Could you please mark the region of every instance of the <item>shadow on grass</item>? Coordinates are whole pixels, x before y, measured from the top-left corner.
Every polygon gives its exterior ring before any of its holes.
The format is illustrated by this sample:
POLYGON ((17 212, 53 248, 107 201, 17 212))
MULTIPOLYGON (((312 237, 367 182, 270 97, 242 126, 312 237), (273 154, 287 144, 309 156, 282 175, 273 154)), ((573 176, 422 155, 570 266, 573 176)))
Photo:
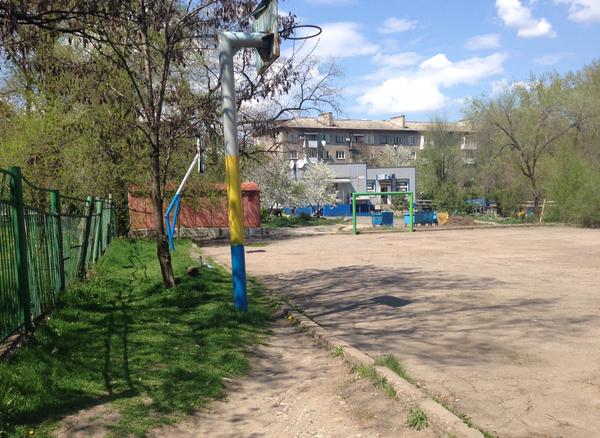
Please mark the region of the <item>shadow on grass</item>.
MULTIPOLYGON (((250 311, 242 314, 233 307, 230 275, 219 268, 203 268, 197 277, 181 276, 175 289, 164 289, 160 281, 160 271, 155 260, 155 247, 153 242, 116 240, 90 280, 77 285, 62 296, 60 309, 36 332, 36 343, 17 352, 9 363, 0 363, 0 436, 18 436, 35 427, 37 437, 49 433, 57 419, 82 409, 111 401, 120 409, 119 421, 110 427, 116 436, 142 435, 150 428, 172 421, 174 414, 188 413, 210 400, 224 396, 223 377, 235 377, 248 371, 248 363, 242 352, 262 338, 271 314, 267 301, 251 286, 249 291, 250 311)), ((189 264, 189 243, 183 243, 173 257, 175 273, 183 273, 189 264)))

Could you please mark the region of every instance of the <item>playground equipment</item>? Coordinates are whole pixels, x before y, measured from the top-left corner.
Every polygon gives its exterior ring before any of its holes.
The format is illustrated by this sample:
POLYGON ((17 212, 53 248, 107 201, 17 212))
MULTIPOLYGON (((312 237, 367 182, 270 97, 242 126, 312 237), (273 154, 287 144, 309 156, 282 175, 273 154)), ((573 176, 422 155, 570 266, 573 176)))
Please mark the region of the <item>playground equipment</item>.
MULTIPOLYGON (((357 227, 357 206, 356 204, 357 198, 368 199, 378 196, 401 196, 408 197, 409 217, 413 216, 414 192, 395 192, 358 192, 352 193, 352 227, 354 235, 358 234, 357 227)), ((389 223, 383 224, 383 214, 389 212, 379 213, 381 218, 381 225, 393 225, 393 213, 392 215, 391 224, 389 223)), ((413 232, 413 224, 411 220, 408 225, 410 231, 413 232)), ((373 225, 377 225, 378 219, 374 219, 373 225)), ((390 223, 390 218, 386 216, 386 221, 390 223)))
POLYGON ((254 20, 252 33, 236 32, 218 32, 218 42, 222 95, 223 125, 226 156, 225 160, 226 170, 228 208, 234 299, 234 304, 237 309, 246 311, 248 307, 246 279, 242 199, 239 160, 239 149, 237 128, 237 114, 234 77, 234 64, 233 59, 236 52, 243 48, 255 48, 257 52, 257 73, 262 74, 279 56, 279 41, 277 0, 262 0, 252 14, 254 20))
MULTIPOLYGON (((230 241, 231 248, 234 303, 236 308, 245 311, 248 307, 247 298, 245 260, 243 218, 241 186, 239 162, 239 148, 237 130, 237 115, 234 80, 234 67, 233 58, 236 52, 243 48, 255 48, 257 53, 256 60, 257 74, 263 74, 272 63, 280 56, 280 35, 286 39, 293 39, 292 34, 297 28, 306 27, 321 29, 315 26, 299 26, 279 31, 278 0, 262 0, 252 13, 253 21, 253 33, 223 31, 218 33, 218 44, 222 94, 223 126, 226 155, 227 196, 228 200, 230 241)), ((313 38, 316 34, 301 38, 313 38)))
MULTIPOLYGON (((438 225, 438 217, 436 211, 418 211, 413 214, 413 221, 414 225, 438 225)), ((404 221, 406 226, 411 225, 410 213, 404 213, 404 221)))
POLYGON ((444 225, 448 222, 449 218, 449 213, 447 212, 438 212, 437 216, 438 222, 438 224, 443 225, 444 225))
POLYGON ((384 212, 371 213, 372 225, 375 226, 386 226, 393 227, 394 223, 394 216, 392 211, 382 211, 384 212))
POLYGON ((197 166, 198 172, 203 173, 205 169, 204 158, 204 149, 201 145, 200 138, 197 138, 196 149, 197 147, 197 153, 187 171, 170 204, 165 214, 165 218, 166 230, 170 248, 171 250, 175 250, 174 243, 174 239, 180 207, 181 194, 185 186, 195 167, 197 166))

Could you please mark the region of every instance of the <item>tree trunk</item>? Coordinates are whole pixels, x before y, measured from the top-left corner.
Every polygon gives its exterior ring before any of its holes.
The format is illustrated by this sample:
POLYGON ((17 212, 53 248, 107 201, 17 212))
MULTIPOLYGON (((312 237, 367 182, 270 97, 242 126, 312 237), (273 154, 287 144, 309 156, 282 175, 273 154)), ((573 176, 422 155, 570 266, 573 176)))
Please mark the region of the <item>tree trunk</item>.
POLYGON ((156 235, 157 249, 157 255, 161 270, 164 287, 169 288, 175 287, 176 284, 171 262, 171 257, 163 219, 163 200, 161 194, 160 163, 159 160, 159 137, 157 133, 153 133, 152 156, 152 200, 153 212, 154 230, 156 235))
POLYGON ((536 218, 539 218, 541 212, 540 211, 540 201, 541 197, 539 191, 537 187, 537 183, 536 179, 532 177, 531 180, 532 185, 533 205, 533 210, 536 218))

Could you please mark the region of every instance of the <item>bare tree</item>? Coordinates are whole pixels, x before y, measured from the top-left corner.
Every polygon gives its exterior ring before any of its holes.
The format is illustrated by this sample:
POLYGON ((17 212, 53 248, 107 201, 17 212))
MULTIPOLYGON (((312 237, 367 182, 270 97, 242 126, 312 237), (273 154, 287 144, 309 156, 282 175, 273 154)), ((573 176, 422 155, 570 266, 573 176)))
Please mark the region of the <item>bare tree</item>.
MULTIPOLYGON (((211 153, 216 162, 220 152, 220 80, 216 66, 215 45, 216 29, 228 29, 234 26, 247 30, 255 2, 250 0, 139 0, 103 2, 99 0, 61 1, 24 0, 19 2, 0 0, 0 35, 7 57, 13 60, 24 47, 34 47, 43 39, 51 36, 63 44, 75 45, 89 59, 100 57, 110 61, 129 78, 128 90, 112 88, 114 94, 131 103, 137 114, 135 125, 147 141, 150 164, 154 229, 157 241, 157 253, 165 286, 173 287, 175 283, 162 215, 164 197, 170 166, 181 139, 194 134, 202 127, 212 148, 211 153)), ((251 65, 252 51, 244 51, 239 55, 238 70, 242 79, 239 85, 239 106, 254 99, 268 99, 279 102, 299 83, 300 97, 297 104, 286 105, 260 118, 241 118, 244 123, 260 130, 275 118, 290 110, 300 109, 309 102, 324 101, 326 96, 319 93, 319 86, 306 88, 309 68, 297 69, 293 60, 284 61, 269 75, 257 76, 251 65)), ((285 27, 291 27, 295 18, 291 15, 283 19, 285 27)))
POLYGON ((539 214, 539 208, 542 195, 539 184, 539 166, 543 158, 550 153, 553 145, 579 123, 577 115, 566 111, 560 100, 561 82, 557 77, 538 80, 532 80, 527 86, 519 85, 506 89, 501 96, 493 99, 473 101, 470 116, 473 121, 476 129, 492 143, 498 156, 504 156, 509 152, 520 171, 528 181, 533 202, 535 214, 539 214))

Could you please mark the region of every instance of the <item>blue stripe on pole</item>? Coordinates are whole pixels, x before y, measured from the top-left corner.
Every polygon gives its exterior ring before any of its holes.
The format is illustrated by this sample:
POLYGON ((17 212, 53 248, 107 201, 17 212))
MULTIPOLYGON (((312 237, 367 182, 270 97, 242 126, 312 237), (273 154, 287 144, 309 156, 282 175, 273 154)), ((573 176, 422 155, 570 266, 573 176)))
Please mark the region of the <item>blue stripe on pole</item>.
POLYGON ((231 245, 232 269, 233 281, 234 303, 237 310, 247 311, 248 307, 246 285, 245 252, 244 245, 231 245))

